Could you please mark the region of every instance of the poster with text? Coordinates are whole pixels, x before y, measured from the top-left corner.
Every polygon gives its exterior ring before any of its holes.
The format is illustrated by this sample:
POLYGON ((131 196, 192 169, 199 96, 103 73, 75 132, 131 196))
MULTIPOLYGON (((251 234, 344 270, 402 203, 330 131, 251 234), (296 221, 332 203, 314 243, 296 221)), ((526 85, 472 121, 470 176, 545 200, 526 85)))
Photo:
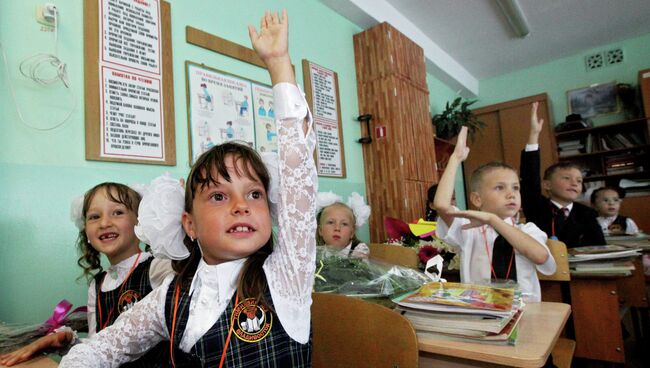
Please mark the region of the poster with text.
MULTIPOLYGON (((186 61, 188 105, 188 121, 190 136, 190 148, 191 162, 195 161, 201 154, 216 145, 225 142, 234 140, 247 144, 251 147, 256 148, 255 122, 258 114, 254 101, 255 97, 252 81, 197 64, 186 61)), ((266 93, 262 94, 258 90, 256 98, 266 99, 266 93)), ((259 85, 260 87, 271 88, 267 86, 259 85)))
POLYGON ((305 89, 310 96, 314 124, 317 140, 317 168, 319 176, 345 177, 345 167, 340 112, 340 104, 338 96, 338 82, 336 73, 313 63, 303 60, 303 69, 307 75, 305 89))

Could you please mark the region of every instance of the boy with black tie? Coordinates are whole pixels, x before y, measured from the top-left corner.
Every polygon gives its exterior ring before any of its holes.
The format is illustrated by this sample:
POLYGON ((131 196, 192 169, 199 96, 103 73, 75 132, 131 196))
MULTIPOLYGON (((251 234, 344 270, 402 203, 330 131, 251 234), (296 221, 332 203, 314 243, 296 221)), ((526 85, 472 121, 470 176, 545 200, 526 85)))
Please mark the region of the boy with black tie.
POLYGON ((457 144, 440 181, 434 201, 434 206, 441 218, 436 229, 437 235, 444 241, 459 248, 461 255, 461 283, 487 283, 491 281, 509 279, 517 282, 526 301, 537 302, 541 300, 541 294, 537 271, 546 274, 553 274, 556 269, 556 264, 546 245, 547 235, 532 223, 518 224, 515 219, 521 205, 518 175, 514 169, 502 163, 494 162, 481 166, 472 173, 470 200, 480 211, 459 211, 452 203, 453 187, 457 169, 468 156, 469 150, 466 146, 467 128, 463 127, 458 138, 457 144))
POLYGON ((524 151, 522 151, 520 168, 522 189, 522 206, 527 220, 534 223, 551 238, 564 242, 569 248, 574 247, 592 245, 604 245, 605 241, 602 231, 596 219, 597 213, 589 207, 575 202, 582 192, 583 179, 580 168, 577 164, 569 162, 559 162, 547 168, 542 182, 539 174, 540 170, 539 137, 544 121, 537 116, 538 103, 534 102, 532 106, 529 139, 524 151), (542 188, 547 193, 548 197, 542 195, 542 188))

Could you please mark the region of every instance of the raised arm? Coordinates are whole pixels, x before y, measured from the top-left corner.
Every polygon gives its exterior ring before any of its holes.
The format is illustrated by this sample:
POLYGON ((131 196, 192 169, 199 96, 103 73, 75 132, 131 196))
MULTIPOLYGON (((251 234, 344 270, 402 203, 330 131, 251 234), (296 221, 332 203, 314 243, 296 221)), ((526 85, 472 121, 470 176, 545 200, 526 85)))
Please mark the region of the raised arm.
POLYGON ((262 18, 259 32, 249 25, 249 33, 254 49, 267 66, 273 83, 276 124, 278 128, 278 161, 279 191, 280 197, 278 201, 278 239, 273 252, 267 259, 264 265, 270 290, 276 307, 280 304, 288 307, 275 309, 287 333, 303 344, 309 340, 309 310, 315 265, 316 242, 315 195, 317 191, 317 177, 313 155, 316 142, 306 101, 296 84, 288 51, 288 18, 285 10, 280 18, 277 13, 266 12, 262 18))
POLYGON ((538 102, 534 102, 531 106, 531 111, 529 137, 527 143, 527 147, 522 151, 520 165, 521 187, 522 207, 526 217, 529 222, 536 222, 539 226, 539 217, 541 209, 542 190, 540 172, 539 136, 543 128, 544 120, 538 118, 538 102), (535 145, 536 147, 532 147, 529 145, 535 145), (527 150, 530 146, 531 150, 527 150))
POLYGON ((466 145, 467 133, 467 127, 463 127, 458 136, 457 143, 444 171, 441 179, 440 179, 434 200, 434 206, 443 221, 450 227, 454 218, 448 215, 455 210, 452 205, 452 201, 455 179, 458 168, 463 161, 468 157, 469 149, 466 145))

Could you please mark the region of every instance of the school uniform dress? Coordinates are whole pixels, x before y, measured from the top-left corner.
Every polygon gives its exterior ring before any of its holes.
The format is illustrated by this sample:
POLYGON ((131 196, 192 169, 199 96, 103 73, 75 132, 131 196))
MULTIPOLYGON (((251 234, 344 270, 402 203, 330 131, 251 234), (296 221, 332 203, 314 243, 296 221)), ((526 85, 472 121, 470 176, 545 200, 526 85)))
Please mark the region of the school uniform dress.
POLYGON ((348 245, 339 252, 340 255, 345 257, 360 258, 366 259, 369 257, 370 251, 367 245, 361 242, 355 245, 354 246, 352 240, 348 245))
MULTIPOLYGON (((436 232, 437 236, 445 242, 459 249, 461 263, 460 270, 461 282, 468 283, 488 284, 492 278, 492 267, 500 279, 505 279, 507 275, 507 269, 511 268, 510 278, 516 281, 522 292, 525 301, 532 302, 541 302, 541 291, 537 271, 543 274, 553 274, 556 269, 556 263, 546 244, 547 237, 545 233, 532 223, 513 225, 536 240, 539 244, 545 248, 549 256, 546 262, 540 265, 535 264, 516 250, 514 250, 514 259, 512 267, 509 267, 509 263, 513 248, 505 243, 506 251, 495 251, 495 241, 503 245, 505 240, 489 224, 481 227, 463 230, 462 226, 471 222, 464 218, 457 218, 449 225, 442 220, 438 221, 436 232), (498 258, 499 264, 492 262, 498 258)), ((507 224, 513 224, 514 218, 504 219, 507 224)))
POLYGON ((520 168, 521 180, 521 189, 522 207, 527 221, 535 223, 550 238, 554 236, 559 240, 565 243, 568 248, 591 245, 601 245, 606 244, 602 230, 596 219, 598 213, 591 208, 576 202, 573 202, 567 216, 559 204, 555 204, 548 198, 542 195, 540 171, 540 157, 538 145, 527 145, 526 150, 522 151, 520 168))
MULTIPOLYGON (((152 289, 160 285, 167 275, 173 274, 170 261, 166 260, 154 259, 149 252, 141 252, 138 258, 137 254, 122 261, 116 265, 111 265, 108 270, 97 274, 91 282, 88 295, 89 338, 104 327, 113 324, 117 318, 152 291, 152 289), (137 258, 137 264, 129 276, 128 274, 137 258), (100 305, 97 307, 97 295, 99 295, 100 305)), ((169 345, 159 344, 137 360, 123 365, 121 367, 167 367, 166 361, 169 354, 169 345)))
MULTIPOLYGON (((230 367, 311 366, 310 311, 315 265, 316 201, 317 179, 314 161, 315 136, 304 96, 294 84, 281 83, 273 87, 278 129, 279 183, 277 210, 277 240, 263 267, 268 285, 268 295, 274 313, 267 313, 252 305, 239 309, 237 321, 231 320, 238 274, 246 259, 210 265, 201 260, 189 289, 180 294, 173 340, 174 362, 190 362, 191 366, 213 365, 220 358, 224 344, 225 325, 236 321, 223 365, 230 367), (310 122, 307 135, 303 131, 303 121, 307 116, 310 122), (282 364, 275 365, 275 358, 282 364)), ((136 358, 160 342, 171 340, 171 327, 169 313, 174 311, 169 296, 175 289, 172 277, 168 277, 162 285, 125 313, 111 326, 103 330, 87 343, 75 346, 62 361, 60 367, 116 367, 123 363, 136 358)))
POLYGON ((635 222, 630 218, 625 216, 617 215, 615 216, 607 216, 609 217, 598 216, 597 220, 600 225, 604 235, 610 235, 622 234, 633 235, 638 233, 639 229, 635 222))

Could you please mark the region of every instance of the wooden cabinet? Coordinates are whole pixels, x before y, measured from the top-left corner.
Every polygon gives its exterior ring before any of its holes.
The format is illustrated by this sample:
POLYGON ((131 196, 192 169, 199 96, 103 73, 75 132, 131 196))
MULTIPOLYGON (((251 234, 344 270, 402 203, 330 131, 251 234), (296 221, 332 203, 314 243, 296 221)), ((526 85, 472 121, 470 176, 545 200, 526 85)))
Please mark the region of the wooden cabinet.
POLYGON ((354 36, 355 60, 360 114, 371 114, 370 128, 372 142, 363 146, 367 197, 372 210, 369 222, 371 242, 382 243, 387 239, 382 225, 384 217, 389 216, 409 221, 423 217, 428 187, 437 181, 433 130, 430 117, 423 50, 416 44, 387 23, 382 23, 354 36), (376 128, 382 128, 386 135, 378 137, 375 133, 376 128))
POLYGON ((642 94, 643 105, 645 117, 650 117, 650 69, 640 70, 638 76, 640 89, 642 94))
POLYGON ((552 124, 549 118, 547 97, 546 93, 483 107, 473 110, 479 120, 486 124, 485 129, 473 141, 469 142, 470 152, 468 159, 464 163, 464 174, 467 203, 469 204, 469 194, 471 190, 469 186, 471 174, 475 169, 484 164, 493 161, 501 161, 519 170, 520 154, 527 142, 529 134, 531 104, 535 101, 539 102, 538 116, 545 121, 542 132, 539 138, 542 174, 544 169, 556 161, 555 143, 551 128, 552 124))

